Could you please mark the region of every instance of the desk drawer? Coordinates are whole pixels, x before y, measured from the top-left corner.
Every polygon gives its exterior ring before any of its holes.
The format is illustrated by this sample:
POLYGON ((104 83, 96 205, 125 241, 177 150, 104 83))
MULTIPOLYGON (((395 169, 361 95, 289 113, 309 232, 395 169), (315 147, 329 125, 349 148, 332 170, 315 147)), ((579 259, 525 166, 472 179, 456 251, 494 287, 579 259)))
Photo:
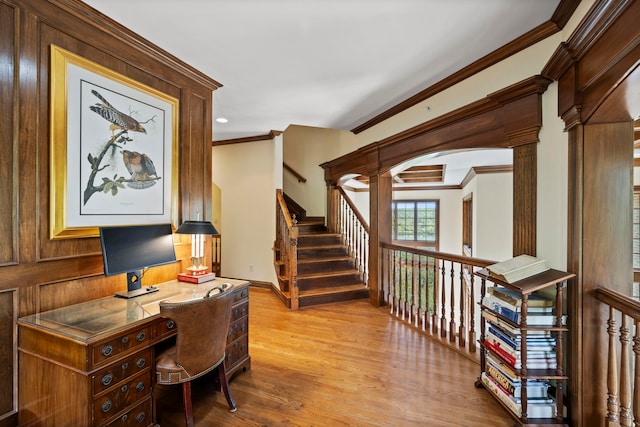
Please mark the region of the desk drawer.
POLYGON ((246 302, 242 303, 233 306, 230 321, 233 322, 243 317, 248 315, 249 305, 249 301, 244 301, 246 302))
POLYGON ((128 350, 147 345, 148 342, 152 340, 152 333, 153 329, 152 325, 147 325, 147 326, 133 330, 127 333, 123 333, 108 341, 96 344, 91 347, 92 360, 94 366, 99 364, 107 360, 115 358, 122 353, 128 350))
POLYGON ((151 370, 148 369, 143 372, 129 379, 105 394, 95 399, 93 403, 93 414, 94 424, 99 424, 113 416, 135 402, 142 399, 151 393, 151 370))
POLYGON ((242 286, 240 289, 234 290, 234 303, 236 303, 244 299, 248 299, 249 294, 249 290, 248 286, 242 286))
POLYGON ((227 346, 226 349, 226 354, 225 367, 228 371, 238 360, 240 360, 248 354, 248 337, 249 336, 245 335, 240 338, 227 346))
POLYGON ((104 426, 106 427, 137 427, 153 425, 152 404, 152 399, 149 398, 109 423, 104 426))
POLYGON ((150 366, 152 362, 152 350, 149 348, 135 354, 120 362, 115 363, 96 372, 92 377, 93 395, 96 395, 113 386, 126 378, 134 375, 150 366))
POLYGON ((176 322, 172 320, 167 318, 162 318, 155 321, 154 324, 155 332, 154 336, 158 339, 162 339, 169 336, 173 335, 177 333, 177 327, 176 322))
POLYGON ((241 336, 247 334, 248 328, 248 317, 246 316, 230 324, 227 339, 227 344, 231 343, 237 339, 241 336))

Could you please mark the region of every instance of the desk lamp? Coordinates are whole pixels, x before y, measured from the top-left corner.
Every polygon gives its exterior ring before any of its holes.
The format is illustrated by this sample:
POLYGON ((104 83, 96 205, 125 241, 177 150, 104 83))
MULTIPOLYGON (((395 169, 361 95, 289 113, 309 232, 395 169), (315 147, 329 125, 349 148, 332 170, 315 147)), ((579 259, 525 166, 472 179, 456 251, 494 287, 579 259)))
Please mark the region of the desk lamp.
POLYGON ((183 234, 191 234, 191 264, 187 269, 187 273, 180 273, 178 279, 195 283, 199 283, 208 280, 212 280, 216 277, 214 273, 207 273, 208 268, 205 264, 204 245, 205 235, 217 235, 219 234, 213 225, 208 221, 195 221, 187 220, 176 231, 176 233, 183 234), (189 280, 190 277, 195 280, 189 280))

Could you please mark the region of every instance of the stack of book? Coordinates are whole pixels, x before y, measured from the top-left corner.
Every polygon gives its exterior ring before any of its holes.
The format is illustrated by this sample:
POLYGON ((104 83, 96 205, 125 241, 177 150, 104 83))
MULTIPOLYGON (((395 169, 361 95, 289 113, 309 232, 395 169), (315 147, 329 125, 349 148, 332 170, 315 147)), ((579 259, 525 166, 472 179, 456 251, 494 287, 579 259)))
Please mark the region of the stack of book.
MULTIPOLYGON (((533 369, 557 369, 556 338, 549 330, 521 330, 517 325, 520 321, 522 301, 520 294, 501 287, 494 287, 489 289, 482 303, 486 309, 481 313, 484 319, 485 329, 484 333, 485 361, 484 371, 481 375, 481 381, 490 390, 518 417, 522 417, 522 380, 519 373, 522 368, 533 369), (526 342, 526 357, 523 357, 522 347, 526 342)), ((527 418, 555 418, 557 411, 555 399, 547 394, 550 386, 548 380, 528 379, 526 383, 527 409, 527 418)), ((528 297, 527 325, 554 326, 556 321, 554 310, 554 300, 533 294, 528 297)))
MULTIPOLYGON (((485 307, 506 318, 517 324, 521 323, 522 307, 522 299, 519 293, 503 287, 495 286, 489 288, 482 302, 485 307)), ((557 319, 554 308, 555 304, 554 300, 538 294, 533 293, 528 296, 527 325, 552 326, 556 325, 557 319)), ((563 315, 560 320, 563 325, 566 319, 563 315)))

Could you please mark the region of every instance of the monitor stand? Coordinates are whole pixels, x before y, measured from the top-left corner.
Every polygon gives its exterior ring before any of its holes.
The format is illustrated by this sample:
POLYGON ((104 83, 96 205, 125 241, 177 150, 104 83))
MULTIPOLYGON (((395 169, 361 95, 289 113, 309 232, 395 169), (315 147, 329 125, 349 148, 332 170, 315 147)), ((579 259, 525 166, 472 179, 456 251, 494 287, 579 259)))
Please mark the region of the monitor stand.
POLYGON ((153 286, 143 287, 141 285, 141 271, 136 271, 127 273, 127 292, 119 292, 114 295, 115 297, 128 299, 133 298, 155 292, 159 290, 159 289, 153 286))

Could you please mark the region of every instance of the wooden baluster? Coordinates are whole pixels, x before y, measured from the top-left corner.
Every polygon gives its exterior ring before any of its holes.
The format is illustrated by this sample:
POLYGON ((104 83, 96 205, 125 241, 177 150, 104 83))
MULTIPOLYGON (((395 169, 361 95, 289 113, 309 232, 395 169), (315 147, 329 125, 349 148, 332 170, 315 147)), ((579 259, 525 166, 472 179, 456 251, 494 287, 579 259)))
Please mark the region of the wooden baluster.
POLYGON ((424 332, 426 329, 427 323, 426 308, 427 304, 426 297, 422 297, 426 293, 422 290, 426 288, 426 277, 427 273, 426 269, 427 267, 424 263, 425 257, 421 255, 418 259, 418 313, 420 328, 424 332), (425 273, 424 275, 425 279, 423 281, 423 268, 425 273))
MULTIPOLYGON (((469 350, 471 353, 475 353, 477 348, 476 345, 475 317, 475 308, 476 304, 475 299, 475 291, 474 287, 475 281, 475 276, 472 274, 470 276, 470 284, 469 307, 469 335, 468 339, 469 345, 469 350)), ((471 270, 474 268, 470 266, 471 270)))
MULTIPOLYGON (((480 318, 480 341, 484 346, 485 336, 485 319, 482 315, 480 318)), ((481 349, 480 357, 480 361, 481 371, 484 371, 486 364, 486 351, 483 349, 481 349)), ((481 277, 480 298, 481 302, 486 293, 486 279, 481 277)))
POLYGON ((631 340, 629 334, 629 329, 627 326, 627 317, 623 312, 622 315, 620 333, 621 352, 620 371, 620 425, 624 427, 632 427, 631 408, 631 382, 630 384, 631 374, 630 359, 629 355, 630 351, 630 344, 631 340))
POLYGON ((463 265, 459 263, 460 273, 459 271, 460 283, 460 303, 459 308, 460 312, 459 319, 459 328, 458 332, 459 346, 464 348, 466 345, 466 335, 465 322, 466 324, 465 313, 466 289, 464 277, 464 272, 463 265))
POLYGON ((437 316, 437 311, 438 307, 437 304, 439 292, 439 284, 437 278, 437 267, 435 258, 431 258, 432 265, 431 270, 432 274, 431 275, 433 282, 433 292, 430 298, 432 299, 433 305, 431 313, 432 319, 431 325, 432 329, 432 334, 436 336, 438 327, 437 316))
POLYGON ((446 271, 445 262, 441 260, 442 264, 441 271, 441 276, 442 282, 440 287, 441 307, 440 332, 440 337, 446 338, 446 288, 445 283, 446 283, 445 279, 446 271))
POLYGON ((633 338, 634 346, 633 344, 634 360, 634 370, 635 372, 633 386, 634 391, 632 408, 633 406, 633 414, 635 427, 640 427, 640 320, 635 320, 635 331, 633 338))
POLYGON ((606 420, 609 426, 619 425, 619 411, 618 388, 618 374, 617 365, 616 342, 616 325, 614 309, 610 306, 607 332, 609 336, 608 361, 607 382, 608 393, 607 406, 607 413, 606 420))
POLYGON ((412 288, 413 292, 412 303, 412 311, 414 318, 414 326, 419 328, 420 310, 420 272, 421 274, 420 265, 420 255, 416 255, 417 259, 415 257, 413 260, 412 275, 412 288))
POLYGON ((409 316, 409 305, 410 303, 409 298, 410 292, 409 294, 410 277, 409 279, 410 265, 410 261, 409 257, 411 255, 407 252, 404 252, 404 261, 403 266, 404 276, 403 287, 402 318, 403 320, 408 319, 410 320, 409 316))
POLYGON ((455 343, 456 337, 456 332, 455 309, 455 274, 454 263, 450 262, 451 267, 450 270, 450 299, 451 297, 450 306, 450 313, 449 336, 449 340, 451 343, 455 343))

